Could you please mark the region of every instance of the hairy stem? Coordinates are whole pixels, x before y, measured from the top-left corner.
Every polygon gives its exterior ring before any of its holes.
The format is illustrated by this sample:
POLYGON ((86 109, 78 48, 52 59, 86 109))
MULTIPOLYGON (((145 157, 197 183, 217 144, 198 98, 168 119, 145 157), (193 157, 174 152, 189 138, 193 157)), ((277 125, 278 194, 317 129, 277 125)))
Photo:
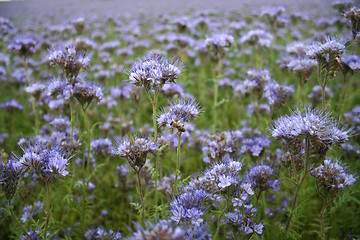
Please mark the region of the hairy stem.
POLYGON ((213 121, 213 128, 214 132, 215 132, 217 120, 217 113, 218 95, 218 87, 220 79, 222 68, 222 63, 221 54, 219 51, 218 66, 218 71, 216 75, 215 83, 214 88, 214 98, 213 121))
POLYGON ((310 141, 309 137, 306 137, 305 150, 305 162, 304 173, 300 181, 296 185, 295 194, 294 192, 293 199, 292 208, 287 220, 285 229, 284 234, 284 239, 286 239, 288 232, 290 229, 290 225, 291 221, 294 211, 296 208, 299 192, 304 181, 309 171, 308 170, 309 163, 310 149, 310 141))
POLYGON ((221 222, 221 218, 227 208, 227 201, 226 199, 226 204, 225 206, 220 213, 218 217, 218 220, 216 232, 213 239, 223 239, 218 237, 219 235, 221 222))
POLYGON ((176 170, 175 175, 176 173, 174 185, 174 191, 173 189, 174 195, 177 191, 177 183, 178 177, 180 173, 180 158, 181 142, 181 131, 178 135, 178 140, 177 155, 176 170))
POLYGON ((325 240, 325 231, 324 216, 325 211, 327 206, 328 206, 328 201, 327 203, 326 199, 324 199, 324 203, 320 214, 321 230, 321 239, 325 240))
POLYGON ((47 178, 45 181, 47 194, 46 199, 46 222, 45 226, 44 233, 43 232, 44 239, 47 239, 47 230, 51 215, 50 214, 50 188, 49 181, 47 178))
POLYGON ((142 189, 141 179, 140 177, 141 167, 137 172, 138 182, 139 186, 139 190, 141 201, 142 209, 142 213, 141 218, 144 219, 145 217, 145 208, 143 196, 142 189))
MULTIPOLYGON (((39 130, 39 121, 36 109, 36 103, 34 98, 31 98, 32 112, 33 110, 35 124, 34 131, 34 135, 36 136, 38 134, 39 130)), ((27 86, 31 85, 30 84, 30 78, 28 68, 28 62, 26 56, 24 59, 24 65, 26 74, 26 78, 27 86)))

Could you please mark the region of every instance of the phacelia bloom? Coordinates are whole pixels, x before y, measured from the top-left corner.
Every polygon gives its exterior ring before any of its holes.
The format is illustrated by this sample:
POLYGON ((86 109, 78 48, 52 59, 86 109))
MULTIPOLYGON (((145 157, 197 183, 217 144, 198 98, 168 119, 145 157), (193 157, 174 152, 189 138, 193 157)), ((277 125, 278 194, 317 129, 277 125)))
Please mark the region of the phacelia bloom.
MULTIPOLYGON (((240 211, 239 209, 235 208, 233 212, 228 212, 224 214, 226 218, 226 222, 231 225, 237 228, 238 230, 246 235, 255 233, 260 234, 262 234, 264 226, 263 227, 262 223, 257 224, 255 220, 257 210, 253 205, 249 204, 250 205, 245 205, 245 212, 240 211)), ((237 233, 232 237, 238 236, 239 233, 237 233)))
POLYGON ((170 133, 177 134, 181 133, 186 131, 184 124, 195 120, 202 110, 199 104, 194 100, 184 100, 180 99, 180 100, 174 102, 170 102, 170 106, 163 109, 159 115, 157 120, 160 126, 168 129, 170 133))
POLYGON ((72 77, 76 78, 80 71, 85 71, 89 69, 91 57, 91 54, 88 54, 81 50, 76 49, 76 47, 72 46, 66 46, 64 49, 60 48, 57 49, 53 47, 49 49, 50 56, 49 57, 49 61, 51 66, 58 65, 62 69, 68 81, 73 81, 72 77))
POLYGON ((30 168, 34 169, 37 175, 47 180, 57 175, 62 176, 67 176, 69 172, 66 169, 69 164, 69 159, 73 156, 69 156, 64 148, 56 144, 52 144, 40 139, 36 139, 29 141, 25 144, 20 146, 24 154, 20 157, 18 157, 22 165, 29 169, 30 168))
POLYGON ((315 70, 317 66, 317 62, 315 60, 303 57, 299 58, 293 59, 287 64, 288 69, 294 72, 299 75, 300 80, 304 81, 308 81, 310 78, 311 73, 315 70))
POLYGON ((317 60, 320 70, 326 70, 326 76, 335 77, 340 69, 341 65, 341 58, 345 51, 345 45, 343 40, 335 37, 326 36, 324 42, 316 42, 311 45, 307 50, 306 54, 309 58, 317 60))
POLYGON ((33 204, 34 205, 29 205, 23 208, 23 214, 20 220, 24 223, 30 220, 30 218, 34 218, 34 217, 37 213, 42 211, 43 209, 43 203, 39 201, 38 201, 33 204))
POLYGON ((358 33, 359 31, 360 33, 360 8, 356 7, 353 7, 344 13, 345 17, 351 21, 352 27, 352 31, 354 39, 355 39, 358 33))
POLYGON ((356 180, 355 176, 347 173, 345 166, 340 164, 338 159, 328 159, 324 160, 324 164, 316 168, 312 171, 310 173, 311 176, 315 177, 319 194, 323 197, 329 201, 334 200, 338 193, 342 190, 349 186, 353 185, 356 180))
POLYGON ((271 167, 267 165, 263 164, 259 165, 258 165, 251 168, 246 177, 248 182, 251 183, 253 188, 255 189, 259 189, 259 191, 264 191, 268 189, 268 188, 272 188, 275 192, 276 191, 280 189, 278 180, 272 180, 272 179, 274 175, 274 169, 271 167))
POLYGON ((175 225, 170 222, 170 221, 163 220, 156 224, 152 224, 148 222, 145 223, 145 228, 144 228, 139 224, 136 223, 135 228, 135 230, 128 239, 131 240, 135 240, 144 239, 142 240, 159 239, 180 240, 184 239, 185 231, 179 226, 172 226, 175 225))
POLYGON ((295 91, 293 87, 291 86, 287 86, 284 84, 280 85, 275 81, 271 81, 265 86, 264 87, 264 95, 268 100, 269 104, 275 108, 277 108, 282 107, 285 103, 287 101, 292 97, 295 91))
POLYGON ((113 152, 112 143, 110 139, 106 138, 105 139, 101 138, 96 140, 91 141, 91 150, 96 154, 104 157, 109 156, 111 156, 113 152))
POLYGON ((205 43, 208 48, 212 47, 214 48, 216 52, 222 52, 228 48, 230 48, 234 41, 234 38, 230 35, 222 33, 217 33, 219 34, 215 34, 205 40, 205 43))
POLYGON ((323 110, 307 108, 303 114, 298 110, 289 116, 283 116, 274 121, 274 123, 271 129, 272 136, 279 140, 284 140, 287 149, 290 149, 291 154, 298 154, 299 148, 303 150, 304 144, 303 139, 308 138, 310 142, 310 152, 318 157, 313 158, 318 162, 323 160, 327 151, 332 145, 344 143, 350 136, 351 129, 339 128, 339 124, 330 116, 330 113, 323 110), (296 150, 297 152, 293 152, 292 150, 296 150))
POLYGON ((35 47, 36 43, 34 39, 32 37, 28 36, 18 36, 8 45, 8 49, 18 55, 22 57, 28 57, 34 54, 35 52, 35 47))
POLYGON ((22 110, 23 109, 23 105, 16 100, 15 99, 11 99, 13 100, 10 100, 0 105, 0 107, 6 110, 7 112, 12 113, 16 111, 22 110))
POLYGON ((114 149, 114 154, 118 155, 121 157, 126 158, 132 168, 137 172, 144 166, 148 153, 156 154, 157 149, 157 145, 150 137, 125 136, 116 140, 116 146, 114 149))
POLYGON ((24 168, 22 164, 18 161, 14 159, 11 159, 6 163, 1 162, 0 180, 1 188, 4 193, 7 200, 11 200, 14 196, 16 192, 18 182, 20 178, 23 173, 24 168))
POLYGON ((360 132, 360 105, 357 105, 350 111, 344 114, 344 117, 349 124, 354 127, 354 129, 358 132, 360 132))
POLYGON ((342 57, 342 70, 345 74, 348 71, 352 72, 351 73, 355 72, 359 72, 360 70, 360 57, 357 55, 348 55, 344 54, 342 57))
POLYGON ((72 92, 73 96, 84 106, 88 106, 94 100, 98 101, 97 102, 101 101, 104 95, 104 89, 102 84, 95 82, 81 81, 79 81, 74 84, 72 92))
POLYGON ((264 47, 270 47, 271 43, 272 43, 273 37, 272 35, 264 30, 260 29, 254 29, 256 30, 252 30, 247 33, 241 38, 239 42, 242 44, 247 43, 251 45, 257 45, 257 44, 264 47))
POLYGON ((218 135, 209 135, 207 138, 203 140, 202 145, 203 161, 207 163, 222 161, 231 157, 237 157, 237 151, 239 142, 240 143, 242 135, 239 138, 236 131, 227 131, 222 133, 218 135))
POLYGON ((131 68, 126 70, 126 72, 129 76, 130 82, 136 86, 143 86, 147 91, 152 89, 156 90, 160 90, 164 84, 170 82, 174 83, 185 66, 177 59, 167 59, 164 57, 150 53, 149 53, 141 59, 140 58, 135 62, 131 68))
POLYGON ((89 229, 85 232, 84 237, 89 240, 97 239, 101 239, 116 240, 122 239, 121 233, 119 232, 115 232, 112 230, 107 231, 101 227, 99 227, 95 229, 89 229))

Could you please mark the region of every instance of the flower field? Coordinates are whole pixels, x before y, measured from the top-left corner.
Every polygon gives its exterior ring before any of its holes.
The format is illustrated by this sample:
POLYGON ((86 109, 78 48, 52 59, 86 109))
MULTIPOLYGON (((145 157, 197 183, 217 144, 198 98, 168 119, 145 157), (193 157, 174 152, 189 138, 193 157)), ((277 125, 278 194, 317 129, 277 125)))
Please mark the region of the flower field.
POLYGON ((360 235, 360 190, 358 178, 360 151, 360 8, 353 1, 342 0, 329 3, 329 11, 318 15, 294 10, 279 5, 265 6, 255 10, 188 10, 176 13, 155 12, 151 14, 109 14, 105 17, 90 16, 42 17, 0 17, 0 154, 0 239, 142 239, 146 240, 219 239, 358 239, 360 235))

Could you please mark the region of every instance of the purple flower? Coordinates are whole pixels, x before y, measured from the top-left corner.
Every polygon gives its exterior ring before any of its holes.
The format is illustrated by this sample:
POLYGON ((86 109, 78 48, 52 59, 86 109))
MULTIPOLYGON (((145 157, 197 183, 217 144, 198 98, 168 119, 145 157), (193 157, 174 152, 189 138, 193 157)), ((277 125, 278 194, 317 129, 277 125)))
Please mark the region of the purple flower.
POLYGON ((121 157, 126 158, 130 165, 135 171, 139 171, 145 164, 148 153, 156 154, 157 146, 155 142, 151 138, 147 137, 139 137, 135 135, 133 137, 127 136, 120 138, 116 139, 116 146, 114 149, 114 154, 118 155, 121 157))
POLYGON ((18 36, 8 45, 8 49, 12 52, 13 52, 20 56, 24 57, 28 57, 34 54, 35 52, 35 47, 36 43, 34 39, 32 37, 28 36, 18 36))
POLYGON ((340 165, 339 160, 337 159, 328 159, 323 161, 324 163, 309 173, 316 179, 318 192, 323 197, 327 199, 333 200, 341 190, 345 188, 354 184, 356 180, 355 176, 347 173, 345 165, 340 165))
POLYGON ((129 76, 130 82, 136 86, 143 86, 147 90, 155 89, 160 90, 164 84, 169 82, 174 83, 177 79, 178 75, 180 74, 184 67, 181 62, 177 59, 167 59, 155 54, 149 53, 141 59, 140 58, 135 62, 131 68, 126 70, 126 72, 129 76))
POLYGON ((21 103, 14 99, 13 99, 11 100, 10 100, 0 105, 0 107, 4 109, 10 113, 12 113, 16 111, 21 110, 23 109, 23 105, 21 103))
POLYGON ((63 176, 67 176, 69 172, 66 169, 69 164, 69 159, 73 156, 69 156, 63 148, 56 144, 52 144, 46 141, 39 139, 35 139, 30 141, 25 144, 20 146, 23 152, 22 156, 18 158, 21 163, 27 168, 33 168, 38 176, 42 177, 47 180, 58 175, 63 176))
POLYGON ((3 184, 2 189, 4 191, 5 197, 7 200, 11 200, 14 196, 16 192, 18 182, 20 178, 23 173, 24 168, 20 161, 14 160, 16 159, 11 158, 6 164, 2 162, 0 162, 1 167, 0 176, 0 184, 3 184))
POLYGON ((76 47, 72 46, 67 46, 64 48, 57 48, 53 47, 49 49, 50 56, 49 57, 49 61, 51 66, 58 65, 62 69, 68 81, 72 82, 71 81, 75 80, 81 70, 85 71, 89 69, 91 57, 91 54, 86 54, 84 51, 76 49, 76 47))
POLYGON ((274 170, 270 166, 262 164, 257 166, 252 167, 246 177, 248 182, 252 184, 253 188, 257 188, 261 191, 265 191, 266 189, 271 188, 275 191, 279 190, 279 181, 277 180, 274 181, 270 179, 274 176, 274 170))
POLYGON ((157 120, 160 126, 166 128, 170 133, 174 134, 178 134, 186 131, 184 124, 195 120, 202 110, 199 104, 194 100, 184 100, 180 99, 180 101, 170 102, 170 106, 166 109, 164 108, 158 116, 157 120))

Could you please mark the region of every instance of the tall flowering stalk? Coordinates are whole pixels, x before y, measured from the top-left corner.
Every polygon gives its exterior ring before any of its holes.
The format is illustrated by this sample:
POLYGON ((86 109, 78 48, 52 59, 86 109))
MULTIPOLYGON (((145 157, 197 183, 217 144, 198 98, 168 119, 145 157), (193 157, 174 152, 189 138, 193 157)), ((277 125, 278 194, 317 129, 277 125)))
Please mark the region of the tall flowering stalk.
POLYGON ((188 101, 180 99, 180 101, 170 102, 170 106, 166 109, 162 110, 157 119, 159 125, 167 130, 172 134, 176 134, 178 136, 177 157, 176 169, 174 187, 174 194, 177 190, 177 181, 180 174, 180 161, 181 139, 181 134, 186 131, 184 124, 195 120, 202 110, 199 104, 194 100, 188 100, 188 101))
POLYGON ((274 123, 271 129, 272 136, 279 140, 283 140, 285 150, 286 150, 287 159, 282 162, 284 167, 286 167, 292 171, 295 176, 295 187, 292 206, 291 213, 288 217, 284 233, 285 238, 290 228, 290 225, 293 213, 295 209, 300 190, 308 174, 312 169, 320 164, 322 160, 324 160, 327 152, 331 146, 346 142, 350 136, 350 129, 339 128, 339 124, 332 118, 331 118, 329 113, 323 110, 307 108, 304 113, 303 113, 298 110, 289 116, 283 116, 274 121, 274 123))
POLYGON ((225 56, 225 52, 230 48, 234 41, 234 38, 230 35, 222 33, 218 33, 213 35, 205 40, 205 43, 208 48, 212 50, 215 59, 217 59, 218 67, 216 74, 214 86, 214 91, 213 120, 213 124, 214 130, 215 130, 217 122, 217 115, 218 95, 218 91, 219 83, 222 71, 222 60, 225 56))
POLYGON ((318 64, 318 81, 322 88, 322 107, 324 108, 326 107, 325 92, 325 88, 327 84, 330 79, 335 77, 338 73, 341 68, 341 58, 345 51, 345 46, 343 40, 339 39, 335 37, 326 36, 324 42, 316 42, 311 45, 307 50, 306 54, 309 58, 317 60, 318 64))
MULTIPOLYGON (((36 43, 34 39, 32 37, 28 36, 19 36, 16 38, 9 44, 8 49, 12 52, 23 58, 24 66, 26 74, 26 83, 29 87, 30 83, 30 77, 28 64, 28 60, 35 52, 35 47, 36 43)), ((32 109, 34 116, 34 134, 37 135, 39 131, 39 120, 36 108, 36 103, 34 98, 31 98, 32 109)))
MULTIPOLYGON (((137 60, 130 69, 127 69, 126 72, 128 74, 130 82, 136 86, 143 87, 148 98, 153 108, 153 121, 154 135, 155 143, 157 140, 157 125, 156 121, 157 111, 158 98, 160 93, 161 88, 167 83, 175 83, 184 66, 180 60, 172 58, 173 59, 168 59, 155 54, 149 52, 142 58, 137 60), (151 95, 151 91, 155 91, 152 97, 151 95)), ((155 162, 155 200, 157 203, 157 192, 159 169, 159 162, 157 156, 155 162)))
POLYGON ((43 231, 43 235, 44 239, 47 239, 47 231, 51 216, 50 201, 50 181, 57 176, 64 177, 70 173, 66 169, 72 156, 67 153, 63 148, 58 145, 47 142, 43 140, 34 139, 29 141, 26 145, 21 146, 23 153, 22 157, 17 157, 20 163, 24 166, 25 170, 33 169, 38 176, 44 180, 46 187, 46 220, 45 225, 43 231))
POLYGON ((143 166, 145 165, 147 156, 149 153, 156 154, 157 146, 155 142, 149 137, 125 136, 125 137, 117 139, 115 143, 116 145, 114 152, 117 155, 124 158, 128 161, 130 165, 137 174, 138 181, 139 187, 139 193, 141 200, 142 209, 142 213, 141 217, 144 218, 145 216, 145 207, 144 203, 140 173, 143 166))
POLYGON ((324 216, 326 208, 334 201, 339 193, 345 188, 354 184, 356 180, 353 174, 348 174, 346 170, 345 166, 339 164, 339 159, 328 159, 323 161, 324 163, 310 172, 310 175, 316 179, 316 183, 318 192, 324 200, 323 206, 320 214, 321 228, 321 239, 325 240, 325 231, 324 216))

